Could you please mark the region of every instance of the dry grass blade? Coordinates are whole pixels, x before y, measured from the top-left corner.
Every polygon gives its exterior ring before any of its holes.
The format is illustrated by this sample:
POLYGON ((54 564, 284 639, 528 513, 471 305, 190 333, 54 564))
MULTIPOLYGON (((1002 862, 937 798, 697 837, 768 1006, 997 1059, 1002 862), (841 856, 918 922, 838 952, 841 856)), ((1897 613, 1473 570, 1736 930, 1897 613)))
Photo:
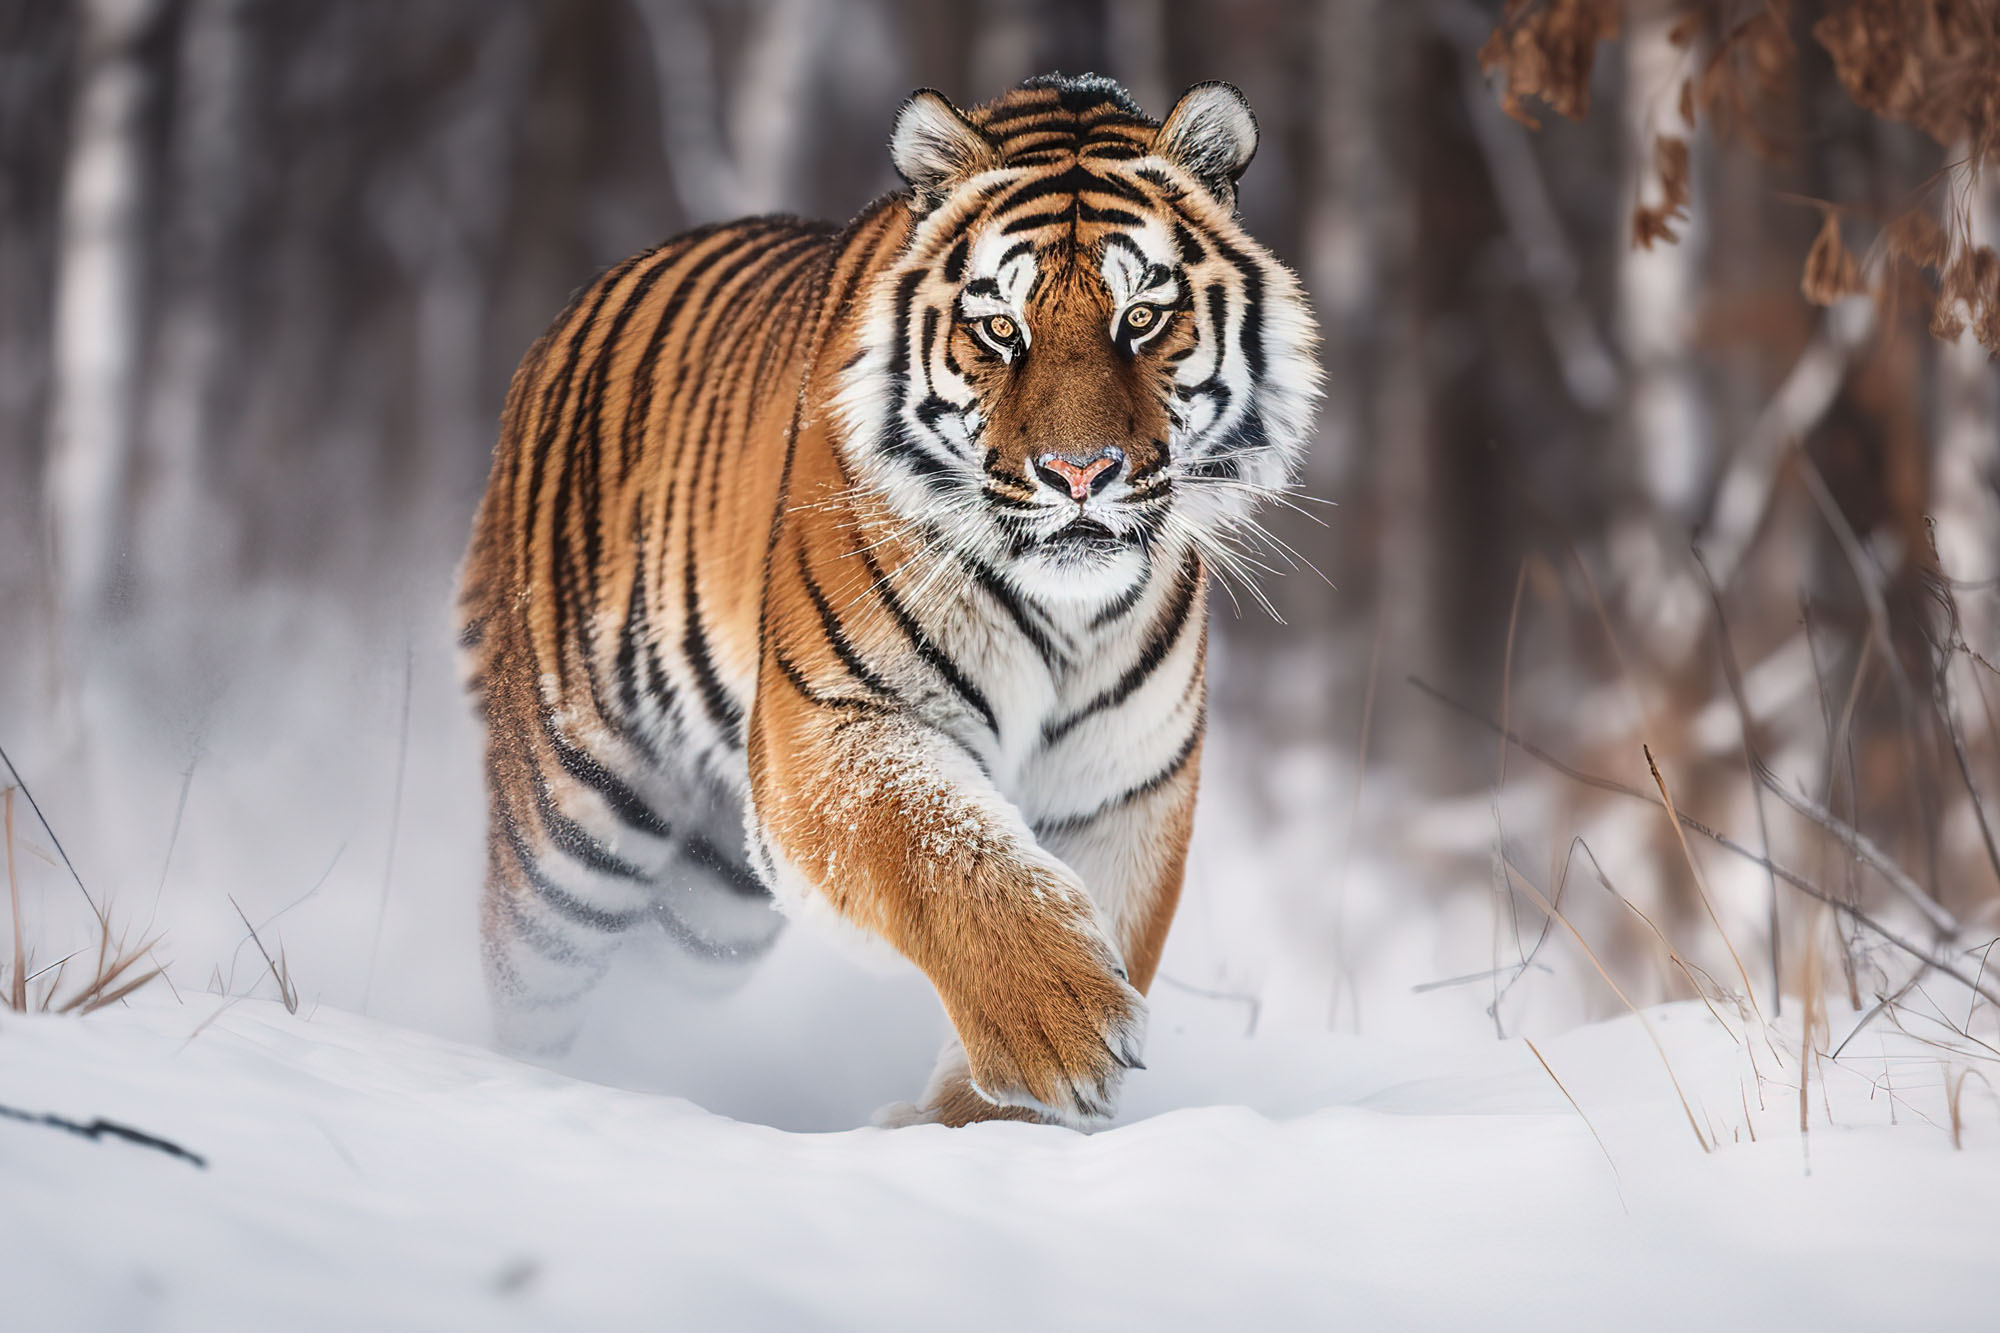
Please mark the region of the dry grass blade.
POLYGON ((1629 997, 1611 976, 1581 933, 1562 913, 1529 882, 1517 874, 1521 887, 1534 898, 1541 909, 1567 929, 1593 968, 1617 997, 1638 1020, 1660 1058, 1691 1128, 1705 1154, 1713 1150, 1697 1119, 1660 1040, 1647 1016, 1629 997))
POLYGON ((1543 1055, 1531 1040, 1524 1037, 1523 1042, 1582 1121, 1596 1143, 1612 1171, 1622 1208, 1629 1214, 1622 1189, 1622 1179, 1615 1162, 1606 1145, 1592 1123, 1543 1055))
POLYGON ((137 973, 133 970, 157 943, 157 939, 147 939, 135 948, 126 948, 123 943, 113 944, 108 924, 100 923, 97 949, 98 958, 90 980, 83 988, 59 1003, 55 1003, 53 987, 46 1008, 53 1008, 54 1012, 88 1014, 124 998, 163 974, 163 968, 157 965, 137 973))
POLYGON ((1728 1030, 1728 1025, 1709 998, 1710 990, 1721 996, 1727 992, 1705 971, 1685 959, 1657 923, 1635 902, 1617 888, 1605 871, 1594 851, 1580 834, 1571 841, 1572 857, 1579 849, 1590 863, 1593 872, 1604 889, 1621 905, 1639 919, 1686 979, 1691 989, 1718 1024, 1728 1030))
POLYGON ((274 959, 243 911, 232 895, 229 899, 249 933, 251 941, 256 945, 279 989, 281 999, 288 1013, 296 1014, 298 1006, 298 997, 282 958, 274 959))
MULTIPOLYGON (((1692 554, 1707 589, 1715 616, 1725 681, 1738 717, 1740 747, 1746 771, 1752 779, 1752 791, 1761 847, 1768 859, 1772 847, 1761 785, 1756 780, 1759 761, 1753 743, 1753 723, 1740 668, 1723 605, 1721 593, 1696 546, 1692 554)), ((1769 938, 1769 959, 1774 1017, 1783 1014, 1780 906, 1776 876, 1767 870, 1769 892, 1767 926, 1769 938)))
MULTIPOLYGON (((1673 832, 1693 879, 1698 897, 1730 956, 1744 987, 1745 997, 1762 1021, 1746 969, 1715 910, 1700 867, 1687 842, 1681 819, 1650 747, 1642 746, 1649 769, 1659 790, 1673 832)), ((1769 865, 1767 856, 1762 859, 1769 865)))
MULTIPOLYGON (((367 1013, 388 908, 395 864, 408 755, 414 664, 414 650, 406 646, 405 671, 397 758, 381 892, 371 945, 360 1012, 367 1013)), ((296 1012, 296 998, 287 993, 288 1012, 296 1012)), ((280 977, 281 990, 284 990, 284 978, 280 977)))
POLYGON ((11 978, 7 999, 8 1007, 21 1013, 27 1009, 26 964, 18 881, 14 856, 13 811, 14 788, 10 786, 4 792, 4 825, 11 914, 12 942, 12 959, 11 978))
POLYGON ((102 923, 106 916, 87 889, 62 843, 18 770, 4 750, 0 746, 0 764, 4 764, 15 785, 27 800, 31 809, 92 912, 102 923))
POLYGON ((1955 1149, 1963 1149, 1963 1119, 1961 1106, 1963 1090, 1967 1081, 1973 1077, 1978 1077, 1992 1095, 1995 1091, 1994 1086, 1984 1073, 1970 1067, 1960 1070, 1954 1080, 1947 1066, 1946 1080, 1947 1096, 1952 1144, 1955 1149))

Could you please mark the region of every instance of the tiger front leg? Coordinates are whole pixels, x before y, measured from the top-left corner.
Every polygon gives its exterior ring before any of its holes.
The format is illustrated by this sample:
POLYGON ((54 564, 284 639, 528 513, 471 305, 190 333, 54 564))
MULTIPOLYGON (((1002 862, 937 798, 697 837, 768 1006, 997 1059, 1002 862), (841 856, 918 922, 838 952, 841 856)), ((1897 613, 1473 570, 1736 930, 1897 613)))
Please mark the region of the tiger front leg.
MULTIPOLYGON (((752 840, 780 899, 803 916, 830 908, 845 922, 896 947, 932 980, 963 1047, 968 1086, 986 1103, 1078 1126, 1110 1116, 1124 1071, 1139 1064, 1146 1010, 1095 904, 1075 874, 1039 846, 1018 811, 1002 797, 966 751, 950 738, 891 707, 856 701, 836 706, 809 703, 794 691, 788 700, 760 700, 751 738, 752 840)), ((956 1122, 981 1118, 970 1105, 954 1108, 956 1122)))

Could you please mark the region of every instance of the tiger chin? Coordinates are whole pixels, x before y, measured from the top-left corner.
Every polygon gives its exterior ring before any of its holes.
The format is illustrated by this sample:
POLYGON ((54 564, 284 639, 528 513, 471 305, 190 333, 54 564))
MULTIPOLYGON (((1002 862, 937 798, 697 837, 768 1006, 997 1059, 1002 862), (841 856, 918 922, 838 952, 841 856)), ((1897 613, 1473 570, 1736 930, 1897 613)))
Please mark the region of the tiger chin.
POLYGON ((1238 225, 1235 189, 1257 146, 1257 123, 1241 92, 1220 82, 1194 86, 1156 123, 1109 79, 1042 76, 968 111, 921 90, 898 113, 889 151, 906 184, 842 227, 771 216, 700 228, 617 265, 577 295, 516 371, 461 581, 461 647, 484 732, 490 818, 482 948, 502 1042, 520 1050, 561 1051, 615 948, 636 928, 663 928, 693 970, 727 976, 768 949, 785 915, 811 918, 908 959, 931 980, 956 1031, 920 1099, 889 1116, 955 1124, 1005 1117, 1086 1126, 1112 1116, 1123 1073, 1142 1062, 1146 1001, 1182 884, 1205 725, 1206 605, 1212 571, 1259 500, 1287 487, 1311 432, 1319 379, 1314 321, 1296 278, 1238 225))

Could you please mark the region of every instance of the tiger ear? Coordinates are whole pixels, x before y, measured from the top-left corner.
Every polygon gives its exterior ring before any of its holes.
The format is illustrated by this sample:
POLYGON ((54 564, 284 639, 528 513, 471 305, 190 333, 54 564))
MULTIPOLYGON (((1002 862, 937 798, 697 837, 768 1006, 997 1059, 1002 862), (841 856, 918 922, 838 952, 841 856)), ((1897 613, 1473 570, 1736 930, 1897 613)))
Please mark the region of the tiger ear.
POLYGON ((1176 103, 1155 135, 1154 152, 1188 171, 1225 205, 1235 206, 1236 182, 1256 154, 1259 138, 1258 122, 1243 92, 1227 82, 1213 81, 1194 85, 1176 103))
POLYGON ((994 160, 994 147, 946 97, 932 89, 920 89, 903 105, 896 119, 891 141, 892 164, 914 191, 917 212, 927 212, 941 203, 952 185, 978 172, 994 160))

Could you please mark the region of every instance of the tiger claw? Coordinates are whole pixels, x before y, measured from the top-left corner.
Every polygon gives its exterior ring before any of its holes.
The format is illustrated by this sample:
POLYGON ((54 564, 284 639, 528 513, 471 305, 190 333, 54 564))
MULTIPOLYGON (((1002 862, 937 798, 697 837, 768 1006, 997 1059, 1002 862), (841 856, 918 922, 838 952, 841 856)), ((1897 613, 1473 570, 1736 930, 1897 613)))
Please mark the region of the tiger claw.
POLYGON ((1113 1058, 1122 1068, 1143 1070, 1147 1067, 1132 1044, 1126 1043, 1114 1047, 1108 1038, 1104 1045, 1113 1058))

